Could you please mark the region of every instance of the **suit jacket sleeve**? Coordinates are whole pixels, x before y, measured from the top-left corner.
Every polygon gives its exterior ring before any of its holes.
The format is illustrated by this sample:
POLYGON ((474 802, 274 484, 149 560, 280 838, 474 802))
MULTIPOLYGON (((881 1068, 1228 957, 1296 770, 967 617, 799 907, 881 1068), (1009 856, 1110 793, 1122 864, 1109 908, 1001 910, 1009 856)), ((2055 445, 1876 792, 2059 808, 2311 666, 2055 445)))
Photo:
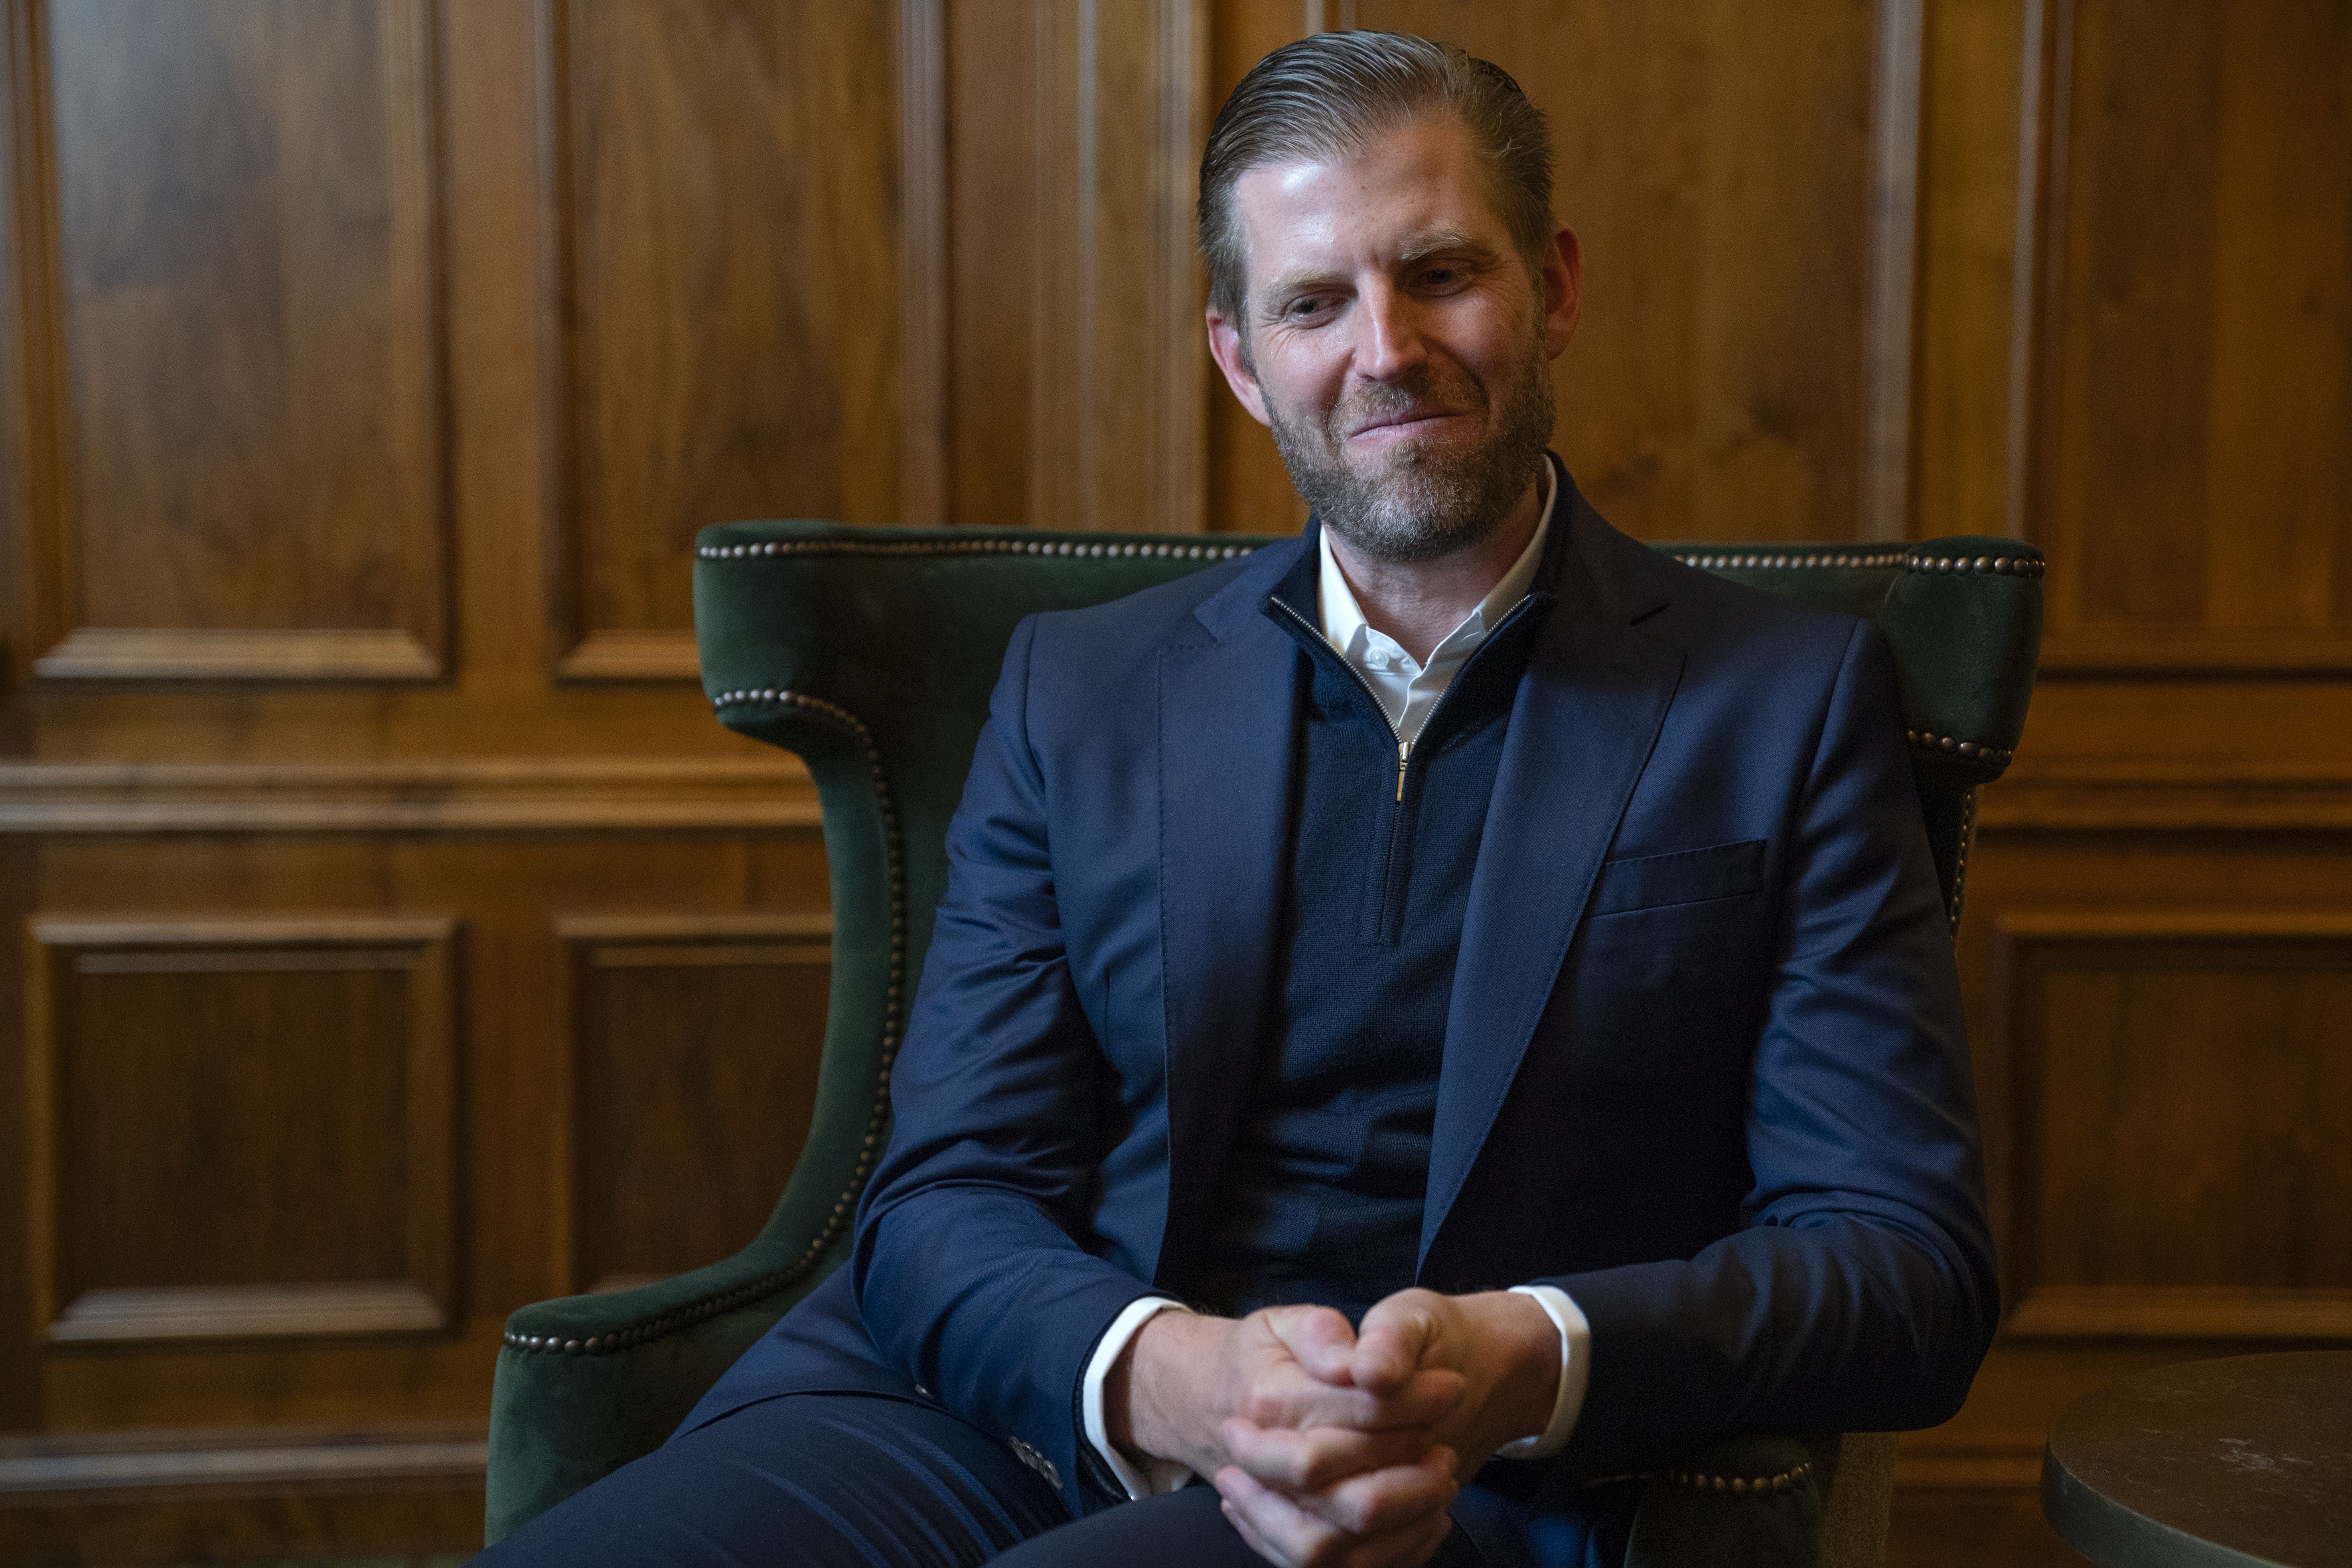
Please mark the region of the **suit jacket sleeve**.
POLYGON ((1046 829, 1049 801, 1026 734, 1025 706, 1034 618, 1013 635, 962 800, 946 837, 950 870, 904 1047, 892 1074, 894 1132, 861 1207, 850 1266, 866 1332, 885 1360, 961 1416, 1033 1446, 1055 1465, 1066 1499, 1080 1509, 1075 1396, 1089 1352, 1106 1326, 1147 1287, 1081 1246, 1098 1163, 1098 1049, 1074 993, 1056 909, 1046 829))
POLYGON ((1700 1437, 1742 1430, 1824 1431, 1917 1428, 1948 1419, 1959 1406, 1998 1320, 1997 1290, 1983 1205, 1972 1089, 1949 933, 1904 746, 1892 663, 1877 629, 1862 623, 1846 646, 1792 821, 1775 974, 1754 1062, 1746 1141, 1752 1182, 1739 1230, 1684 1259, 1641 1263, 1557 1278, 1591 1324, 1591 1376, 1567 1461, 1582 1468, 1668 1459, 1700 1437))

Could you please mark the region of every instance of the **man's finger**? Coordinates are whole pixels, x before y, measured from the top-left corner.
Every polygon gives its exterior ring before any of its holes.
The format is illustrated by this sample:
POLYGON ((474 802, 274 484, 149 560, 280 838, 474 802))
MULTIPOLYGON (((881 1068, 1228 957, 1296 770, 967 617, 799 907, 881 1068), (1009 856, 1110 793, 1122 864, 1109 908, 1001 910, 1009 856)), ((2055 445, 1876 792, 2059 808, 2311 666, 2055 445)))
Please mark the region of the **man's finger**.
POLYGON ((1433 1511, 1443 1513, 1458 1495, 1456 1456, 1443 1446, 1431 1448, 1417 1463, 1355 1475, 1327 1489, 1302 1493, 1290 1498, 1296 1505, 1343 1533, 1353 1536, 1386 1535, 1412 1526, 1433 1511))
POLYGON ((1396 1428, 1375 1433, 1339 1427, 1267 1428, 1237 1417, 1223 1422, 1222 1436, 1232 1461, 1263 1484, 1291 1494, 1326 1490, 1360 1473, 1418 1463, 1433 1445, 1426 1427, 1396 1428))
POLYGON ((1468 1384, 1459 1373, 1444 1369, 1420 1371, 1396 1387, 1380 1392, 1328 1384, 1291 1371, 1273 1371, 1248 1388, 1235 1403, 1235 1413, 1262 1427, 1304 1428, 1326 1426, 1369 1431, 1432 1426, 1450 1417, 1459 1407, 1468 1384))
POLYGON ((1426 1290, 1410 1289, 1387 1297, 1367 1312, 1354 1344, 1349 1381, 1369 1390, 1381 1393, 1402 1383, 1428 1359, 1431 1352, 1444 1338, 1437 1315, 1445 1304, 1444 1297, 1426 1290))
MULTIPOLYGON (((1226 1516, 1258 1554, 1288 1568, 1412 1568, 1433 1555, 1452 1528, 1445 1510, 1457 1491, 1449 1474, 1417 1466, 1397 1468, 1359 1479, 1366 1491, 1384 1494, 1384 1507, 1366 1512, 1380 1521, 1366 1531, 1343 1531, 1286 1495, 1261 1484, 1237 1468, 1226 1467, 1213 1479, 1224 1501, 1226 1516)), ((1450 1470, 1451 1455, 1443 1459, 1450 1470)))
POLYGON ((1325 1307, 1299 1306, 1270 1309, 1262 1313, 1267 1330, 1309 1375, 1325 1384, 1347 1384, 1355 1357, 1356 1335, 1344 1314, 1325 1307))

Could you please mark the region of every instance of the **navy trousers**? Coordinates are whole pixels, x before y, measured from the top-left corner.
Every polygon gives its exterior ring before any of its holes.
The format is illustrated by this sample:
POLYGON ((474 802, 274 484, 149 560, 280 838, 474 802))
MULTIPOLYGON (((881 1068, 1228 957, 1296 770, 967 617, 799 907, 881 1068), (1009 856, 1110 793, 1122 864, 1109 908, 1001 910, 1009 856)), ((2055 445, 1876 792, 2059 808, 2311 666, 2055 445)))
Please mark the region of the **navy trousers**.
MULTIPOLYGON (((800 1394, 761 1402, 678 1437, 551 1510, 474 1560, 478 1568, 957 1568, 991 1562, 1024 1568, 1264 1568, 1223 1517, 1214 1489, 1201 1485, 1073 1520, 1058 1492, 1026 1467, 1007 1445, 937 1407, 856 1394, 800 1394)), ((1454 1510, 1456 1528, 1435 1561, 1436 1568, 1618 1568, 1631 1501, 1619 1489, 1556 1498, 1530 1475, 1531 1485, 1465 1488, 1454 1510)))

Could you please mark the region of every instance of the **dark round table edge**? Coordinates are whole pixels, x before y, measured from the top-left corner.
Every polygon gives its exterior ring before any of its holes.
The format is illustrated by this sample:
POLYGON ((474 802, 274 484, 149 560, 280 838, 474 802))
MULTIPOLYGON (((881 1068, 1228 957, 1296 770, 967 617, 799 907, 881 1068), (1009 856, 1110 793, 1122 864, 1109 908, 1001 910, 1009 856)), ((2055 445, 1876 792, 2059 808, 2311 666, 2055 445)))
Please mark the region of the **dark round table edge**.
POLYGON ((2269 1558, 2251 1555, 2203 1539, 2140 1515, 2096 1492, 2068 1471, 2052 1448, 2045 1446, 2039 1496, 2045 1519, 2072 1547, 2104 1568, 2295 1568, 2269 1558))

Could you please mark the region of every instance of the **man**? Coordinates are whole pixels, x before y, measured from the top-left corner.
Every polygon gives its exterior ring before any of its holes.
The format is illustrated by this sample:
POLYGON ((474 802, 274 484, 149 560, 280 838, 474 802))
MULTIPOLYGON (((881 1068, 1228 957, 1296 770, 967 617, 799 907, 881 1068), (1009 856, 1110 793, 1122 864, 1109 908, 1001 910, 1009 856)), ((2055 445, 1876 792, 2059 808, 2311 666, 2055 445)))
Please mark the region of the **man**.
POLYGON ((533 1562, 1169 1563, 1601 1563, 1622 1551, 1630 1489, 1591 1483, 1727 1432, 1920 1426, 1957 1408, 1990 1333, 1996 1305, 1949 941, 1909 778, 1887 656, 1871 628, 1695 574, 1609 530, 1543 450, 1552 422, 1549 368, 1576 325, 1580 253, 1552 215, 1542 121, 1502 71, 1423 40, 1354 32, 1310 38, 1262 62, 1219 116, 1202 169, 1211 347, 1236 396, 1270 428, 1316 520, 1302 539, 1108 606, 1025 621, 1013 637, 949 846, 952 873, 894 1083, 895 1133, 862 1205, 851 1260, 740 1361, 667 1445, 519 1533, 492 1557, 533 1562))

